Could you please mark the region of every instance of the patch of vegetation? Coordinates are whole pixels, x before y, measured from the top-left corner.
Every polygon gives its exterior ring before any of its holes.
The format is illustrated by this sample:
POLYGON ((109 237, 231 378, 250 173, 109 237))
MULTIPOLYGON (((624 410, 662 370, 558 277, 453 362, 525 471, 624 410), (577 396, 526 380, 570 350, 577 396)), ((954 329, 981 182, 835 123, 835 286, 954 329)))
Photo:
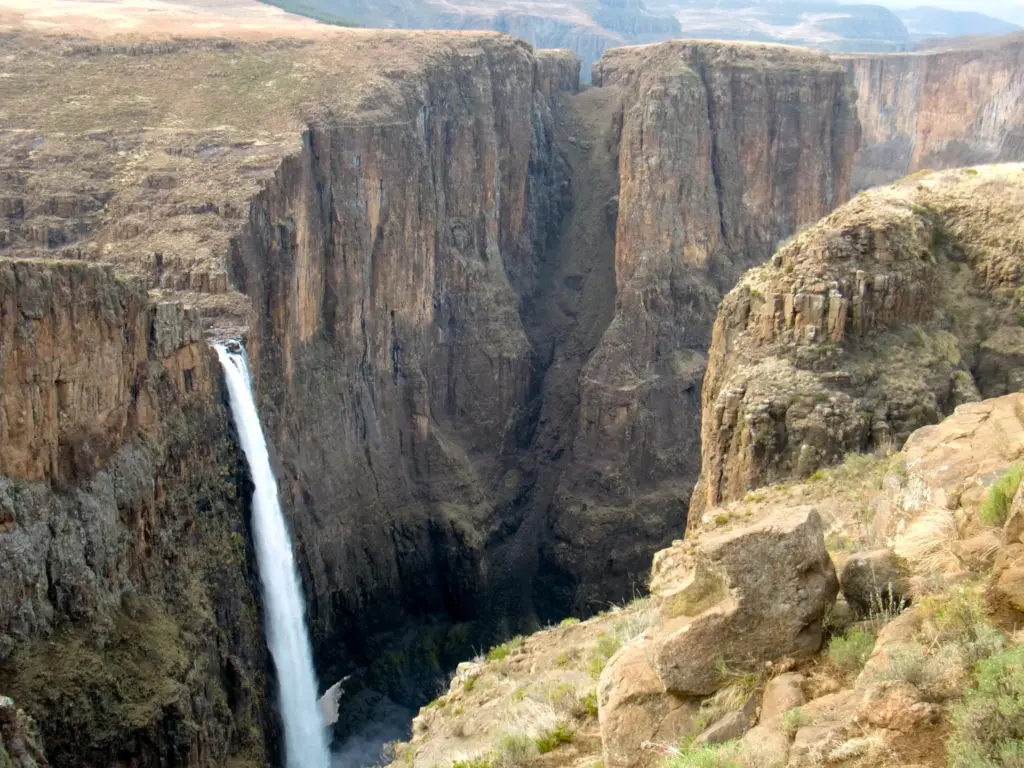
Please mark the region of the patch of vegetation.
POLYGON ((934 596, 923 598, 920 603, 923 624, 920 634, 923 644, 931 647, 954 646, 966 665, 971 668, 980 661, 1001 651, 1006 643, 1000 631, 986 622, 984 598, 977 589, 970 587, 960 587, 942 596, 934 596))
POLYGON ((695 747, 687 745, 680 745, 675 754, 661 762, 659 768, 743 768, 737 758, 737 749, 735 743, 731 742, 721 744, 695 747))
POLYGON ((558 725, 553 728, 547 730, 535 739, 535 744, 537 751, 541 754, 546 754, 554 750, 564 744, 571 743, 575 736, 575 730, 563 725, 558 725))
POLYGON ((730 517, 728 513, 723 513, 715 516, 714 521, 715 526, 723 526, 729 523, 730 517))
POLYGON ((622 647, 623 643, 616 635, 602 632, 599 636, 595 647, 591 650, 586 667, 589 674, 595 678, 599 677, 604 668, 613 655, 622 647))
POLYGON ((700 709, 693 723, 698 731, 702 731, 730 713, 740 710, 748 700, 752 692, 751 688, 741 682, 732 684, 720 689, 714 694, 706 698, 701 702, 700 709))
POLYGON ((1024 764, 1024 645, 1017 645, 980 663, 973 677, 975 687, 967 692, 960 703, 955 706, 952 713, 952 729, 948 740, 949 768, 986 768, 990 766, 1010 766, 1018 768, 1024 764))
POLYGON ((467 677, 463 683, 463 690, 468 693, 472 691, 475 687, 479 677, 478 675, 472 675, 467 677))
POLYGON ((833 637, 829 642, 828 653, 831 660, 838 666, 849 672, 856 674, 862 669, 873 651, 876 640, 876 634, 858 626, 853 626, 845 634, 833 637))
POLYGON ((983 521, 992 525, 1002 525, 1007 519, 1014 498, 1024 477, 1024 464, 1018 464, 1009 468, 990 489, 981 506, 979 514, 983 521))
POLYGON ((799 729, 812 723, 810 716, 803 712, 800 707, 793 707, 782 714, 781 723, 784 732, 792 739, 799 729))
POLYGON ((522 647, 525 642, 525 638, 520 635, 509 640, 490 649, 486 655, 486 660, 491 662, 498 661, 505 659, 514 651, 522 647))
POLYGON ((580 623, 580 619, 573 617, 568 617, 564 619, 559 623, 559 627, 566 627, 575 625, 580 623))

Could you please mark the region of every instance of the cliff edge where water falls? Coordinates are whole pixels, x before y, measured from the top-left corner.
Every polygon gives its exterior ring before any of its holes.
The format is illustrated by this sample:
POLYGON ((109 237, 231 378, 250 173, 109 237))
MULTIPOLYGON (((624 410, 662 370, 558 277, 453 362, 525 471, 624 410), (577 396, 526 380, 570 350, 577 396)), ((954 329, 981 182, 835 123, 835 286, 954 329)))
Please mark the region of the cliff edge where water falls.
POLYGON ((696 398, 716 302, 745 268, 767 258, 776 242, 844 200, 857 127, 842 68, 821 55, 773 46, 684 43, 621 51, 601 62, 597 87, 578 93, 579 59, 491 33, 406 33, 314 28, 267 40, 267 28, 231 36, 220 26, 187 39, 139 29, 132 36, 43 34, 18 23, 2 32, 7 57, 0 80, 0 244, 4 345, 0 465, 10 501, 0 522, 0 543, 13 566, 0 575, 0 690, 37 720, 52 765, 259 764, 277 750, 247 525, 248 485, 208 339, 243 335, 303 582, 318 672, 324 685, 348 674, 406 704, 420 703, 442 673, 481 644, 570 611, 589 612, 631 593, 653 554, 681 530, 698 459, 696 398), (128 699, 113 693, 142 680, 128 699))

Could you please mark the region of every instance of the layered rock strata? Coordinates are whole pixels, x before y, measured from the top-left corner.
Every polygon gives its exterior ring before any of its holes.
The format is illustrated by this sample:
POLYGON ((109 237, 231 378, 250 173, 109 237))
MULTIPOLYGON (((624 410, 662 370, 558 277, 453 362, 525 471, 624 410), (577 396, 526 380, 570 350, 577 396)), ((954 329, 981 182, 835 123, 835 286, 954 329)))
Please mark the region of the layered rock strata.
POLYGON ((246 483, 222 398, 218 363, 202 340, 197 314, 178 305, 150 301, 142 284, 119 280, 112 268, 68 262, 1 259, 0 264, 0 432, 0 561, 0 688, 37 719, 52 766, 221 765, 231 759, 262 763, 267 747, 262 730, 269 725, 266 666, 243 511, 246 483))
POLYGON ((780 248, 769 265, 750 271, 723 302, 715 327, 703 397, 701 485, 693 496, 696 510, 741 496, 754 487, 789 478, 808 476, 848 454, 902 444, 913 430, 942 419, 959 404, 1018 390, 1024 375, 1019 317, 1020 231, 1016 211, 1024 200, 1024 169, 1018 164, 936 173, 863 194, 780 248))
POLYGON ((974 38, 967 47, 902 54, 851 55, 837 58, 848 70, 857 90, 857 108, 864 135, 854 163, 852 182, 854 191, 890 182, 923 169, 943 169, 974 164, 1024 160, 1024 36, 1017 34, 1000 37, 974 38))
MULTIPOLYGON (((699 396, 717 303, 744 270, 767 259, 780 239, 844 201, 858 128, 842 72, 815 54, 770 46, 672 43, 609 53, 595 69, 595 83, 622 97, 615 263, 616 291, 615 314, 581 376, 579 428, 573 443, 573 459, 556 494, 555 554, 564 569, 576 561, 595 572, 619 569, 624 580, 642 581, 650 551, 666 544, 685 521, 688 500, 699 470, 699 396), (606 560, 594 559, 590 553, 607 551, 601 541, 614 542, 606 560)), ((589 596, 581 592, 576 606, 589 596)))

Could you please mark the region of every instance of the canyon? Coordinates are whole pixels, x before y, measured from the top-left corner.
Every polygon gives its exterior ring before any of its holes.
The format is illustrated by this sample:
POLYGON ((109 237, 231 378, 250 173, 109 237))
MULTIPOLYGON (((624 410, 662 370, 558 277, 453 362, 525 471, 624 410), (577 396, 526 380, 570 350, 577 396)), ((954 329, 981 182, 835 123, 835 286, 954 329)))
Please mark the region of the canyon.
MULTIPOLYGON (((783 46, 682 41, 608 51, 593 65, 593 87, 581 87, 581 61, 568 50, 539 50, 503 34, 376 31, 263 20, 253 27, 159 31, 142 20, 129 37, 96 25, 63 35, 2 15, 0 79, 0 521, 0 578, 0 691, 33 719, 53 765, 264 765, 281 752, 250 527, 252 486, 229 415, 227 393, 211 340, 245 339, 255 397, 294 546, 321 688, 348 676, 335 738, 358 730, 375 695, 415 708, 430 698, 447 672, 485 646, 571 615, 585 618, 646 589, 651 558, 714 506, 769 481, 807 474, 944 417, 958 404, 1019 389, 1012 307, 1015 188, 977 216, 1007 224, 984 235, 959 206, 997 176, 924 179, 841 208, 879 137, 864 116, 883 101, 857 77, 857 61, 783 46), (911 322, 928 387, 893 397, 885 372, 829 368, 864 332, 911 322), (753 364, 801 370, 778 381, 821 406, 819 392, 863 379, 885 391, 825 396, 840 404, 820 418, 860 426, 846 432, 789 426, 798 410, 754 403, 757 386, 737 383, 753 364), (772 456, 753 455, 744 427, 755 407, 774 415, 772 456), (856 261, 880 240, 886 271, 856 261), (935 299, 943 285, 963 299, 935 299)), ((979 145, 1014 122, 1008 101, 994 125, 969 128, 979 145)), ((1004 57, 990 67, 1009 74, 1015 64, 1004 57)))

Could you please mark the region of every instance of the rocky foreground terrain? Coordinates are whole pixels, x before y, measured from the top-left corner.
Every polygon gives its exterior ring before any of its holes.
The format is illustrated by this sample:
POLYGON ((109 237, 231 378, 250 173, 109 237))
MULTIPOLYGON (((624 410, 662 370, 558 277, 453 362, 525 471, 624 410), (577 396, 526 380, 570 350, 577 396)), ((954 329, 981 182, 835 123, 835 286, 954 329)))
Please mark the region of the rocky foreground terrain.
MULTIPOLYGON (((580 89, 580 59, 494 33, 384 32, 298 25, 276 34, 263 23, 234 33, 226 17, 185 37, 139 22, 130 36, 96 23, 50 31, 35 11, 0 15, 0 643, 0 708, 1 760, 26 768, 47 759, 52 766, 267 765, 279 754, 248 525, 251 486, 230 420, 211 339, 243 337, 301 572, 316 663, 323 686, 350 674, 336 736, 360 725, 360 697, 385 695, 408 707, 428 701, 447 671, 479 649, 569 615, 589 616, 647 589, 651 557, 685 532, 688 514, 696 536, 657 559, 654 602, 500 647, 491 660, 562 685, 575 719, 543 753, 631 765, 641 741, 670 742, 698 730, 693 716, 746 656, 742 636, 764 648, 754 661, 798 665, 846 625, 824 621, 837 584, 822 538, 836 526, 825 514, 778 504, 720 512, 761 484, 814 477, 852 451, 885 452, 963 403, 1015 391, 1019 168, 970 169, 914 180, 846 202, 861 128, 844 66, 820 53, 770 45, 680 42, 610 51, 594 67, 594 87, 580 89), (719 414, 717 400, 756 365, 782 371, 767 394, 771 453, 753 451, 744 408, 762 413, 753 384, 719 414), (765 629, 765 604, 725 594, 742 570, 750 594, 786 581, 777 627, 765 629), (595 690, 608 658, 650 623, 650 669, 625 650, 595 690), (702 656, 674 645, 688 618, 699 618, 702 656), (686 593, 691 549, 717 563, 686 593), (866 330, 895 334, 886 348, 869 349, 866 330), (647 704, 675 714, 653 726, 647 704), (760 578, 744 562, 775 563, 760 578), (612 673, 632 665, 627 690, 612 673), (545 657, 520 664, 536 643, 545 657)), ((497 749, 503 732, 477 723, 426 744, 422 717, 408 758, 428 765, 497 749)), ((499 702, 533 707, 536 699, 501 682, 499 702)), ((747 690, 741 710, 753 715, 763 675, 747 690)))

